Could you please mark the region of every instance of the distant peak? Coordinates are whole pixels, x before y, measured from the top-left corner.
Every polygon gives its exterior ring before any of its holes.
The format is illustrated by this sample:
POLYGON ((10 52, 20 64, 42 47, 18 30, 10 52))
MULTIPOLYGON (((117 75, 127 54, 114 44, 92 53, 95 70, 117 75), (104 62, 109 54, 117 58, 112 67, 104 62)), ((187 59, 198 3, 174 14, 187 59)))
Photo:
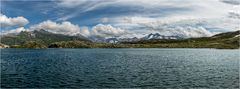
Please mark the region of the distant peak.
POLYGON ((43 29, 38 30, 41 32, 49 32, 43 29))

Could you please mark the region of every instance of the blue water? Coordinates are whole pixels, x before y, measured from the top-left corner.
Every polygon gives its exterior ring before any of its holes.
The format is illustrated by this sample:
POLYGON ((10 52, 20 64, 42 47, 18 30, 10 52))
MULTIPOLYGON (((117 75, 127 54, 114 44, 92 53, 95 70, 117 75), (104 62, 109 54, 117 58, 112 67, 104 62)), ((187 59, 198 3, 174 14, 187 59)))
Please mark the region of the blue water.
POLYGON ((56 88, 107 88, 239 88, 239 63, 240 57, 239 50, 228 50, 206 49, 1 49, 1 87, 4 88, 51 88, 49 87, 56 88))

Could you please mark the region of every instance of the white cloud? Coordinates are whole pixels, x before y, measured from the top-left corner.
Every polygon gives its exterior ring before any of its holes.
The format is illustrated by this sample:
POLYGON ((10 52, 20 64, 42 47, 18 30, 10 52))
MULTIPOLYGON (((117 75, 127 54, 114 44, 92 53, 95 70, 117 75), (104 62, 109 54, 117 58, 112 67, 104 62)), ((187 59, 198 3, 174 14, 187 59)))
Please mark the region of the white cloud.
POLYGON ((13 34, 17 34, 23 31, 27 31, 29 30, 24 28, 24 27, 20 27, 15 29, 10 30, 6 30, 1 32, 2 34, 1 35, 13 34))
POLYGON ((30 27, 31 30, 38 30, 43 29, 48 31, 51 32, 59 34, 71 35, 75 35, 80 33, 80 27, 77 25, 75 25, 70 22, 65 21, 61 23, 58 23, 48 20, 46 21, 45 21, 41 23, 30 27))
POLYGON ((206 28, 204 23, 206 22, 202 21, 204 22, 197 20, 185 20, 181 21, 171 22, 164 23, 166 22, 158 22, 146 23, 144 24, 145 28, 145 29, 155 31, 161 34, 171 36, 178 36, 186 38, 195 37, 208 37, 214 35, 214 32, 208 31, 210 30, 206 28))
POLYGON ((29 21, 25 18, 21 16, 15 17, 13 18, 5 16, 7 15, 0 14, 0 21, 1 27, 5 27, 18 26, 23 26, 29 23, 29 21))
POLYGON ((100 19, 100 22, 103 23, 108 23, 109 21, 109 19, 105 17, 105 18, 100 19))
MULTIPOLYGON (((227 15, 231 18, 240 19, 240 5, 236 6, 232 6, 234 7, 229 11, 229 15, 227 15)), ((240 1, 239 0, 239 2, 240 2, 240 1)))
POLYGON ((92 34, 90 32, 88 28, 89 27, 82 27, 80 32, 83 36, 88 37, 92 34))
POLYGON ((58 4, 61 6, 69 8, 72 8, 83 4, 87 2, 89 0, 60 0, 58 4))
MULTIPOLYGON (((212 30, 207 28, 208 27, 214 27, 225 28, 229 28, 225 26, 220 26, 215 22, 210 22, 212 21, 216 21, 216 19, 208 21, 210 20, 208 19, 197 19, 191 18, 193 19, 187 18, 162 18, 158 19, 142 17, 130 17, 126 18, 122 18, 122 23, 116 25, 122 28, 126 28, 129 27, 129 29, 136 29, 139 31, 134 33, 140 35, 142 34, 159 33, 163 35, 174 36, 180 36, 185 38, 194 37, 206 37, 214 35, 216 32, 209 31, 212 30), (121 24, 124 23, 126 24, 121 24)), ((228 21, 223 20, 222 23, 224 22, 228 23, 233 21, 228 21)), ((230 25, 229 29, 231 29, 232 26, 230 25)), ((219 21, 218 19, 217 21, 219 21)))
POLYGON ((81 28, 77 25, 72 24, 71 22, 67 22, 65 21, 61 23, 57 23, 49 20, 42 22, 39 24, 34 25, 30 27, 30 30, 38 30, 43 29, 47 31, 59 34, 70 35, 76 35, 80 34, 86 37, 99 37, 103 38, 108 37, 116 37, 124 35, 129 34, 129 32, 125 30, 118 28, 116 28, 110 25, 107 25, 99 24, 93 27, 91 28, 93 29, 88 29, 88 27, 83 27, 81 28))
POLYGON ((96 8, 104 6, 108 4, 112 3, 112 0, 60 0, 59 3, 57 3, 58 6, 68 8, 76 8, 78 9, 73 12, 74 13, 68 14, 57 19, 57 21, 65 21, 67 20, 75 17, 82 13, 96 9, 96 8))
POLYGON ((114 26, 117 26, 121 28, 145 30, 145 33, 148 33, 152 31, 153 33, 157 31, 164 35, 177 35, 177 34, 184 37, 198 37, 209 36, 222 32, 235 31, 240 29, 240 20, 238 19, 240 15, 238 10, 239 6, 232 6, 232 8, 227 11, 222 12, 227 15, 218 17, 216 16, 217 17, 212 16, 212 18, 205 18, 197 17, 197 15, 173 15, 165 17, 160 17, 154 18, 137 16, 128 17, 124 17, 110 18, 109 20, 113 22, 114 26), (147 31, 146 30, 150 30, 149 32, 147 31))
MULTIPOLYGON (((238 29, 239 29, 239 21, 235 20, 237 18, 239 18, 239 12, 236 4, 240 1, 238 0, 150 0, 152 1, 146 0, 98 0, 98 3, 91 3, 96 1, 83 1, 79 0, 79 1, 76 0, 74 4, 71 5, 72 1, 65 0, 63 1, 69 5, 65 5, 65 6, 76 7, 82 7, 82 6, 86 9, 80 9, 81 13, 83 11, 90 11, 96 9, 102 8, 108 6, 132 6, 129 8, 134 8, 134 6, 139 6, 144 8, 143 12, 138 14, 139 15, 133 15, 131 14, 123 16, 114 16, 110 18, 105 19, 105 18, 101 19, 102 24, 103 22, 111 23, 112 26, 119 27, 123 29, 131 30, 134 29, 138 29, 142 30, 151 29, 149 25, 147 28, 146 24, 151 25, 149 24, 154 25, 152 26, 151 27, 156 27, 155 25, 159 26, 166 25, 174 24, 183 22, 183 24, 186 25, 190 25, 189 27, 175 26, 173 27, 176 29, 182 29, 183 33, 187 33, 184 31, 190 31, 188 32, 195 31, 191 34, 196 34, 192 37, 197 37, 197 30, 204 32, 209 36, 211 31, 207 28, 203 26, 191 26, 191 22, 184 22, 186 20, 192 20, 196 22, 202 22, 199 24, 201 24, 205 22, 209 25, 207 26, 218 28, 225 31, 232 31, 238 29), (166 13, 166 16, 157 15, 162 11, 150 13, 145 13, 144 11, 153 11, 157 9, 165 8, 167 7, 172 8, 179 8, 181 9, 179 11, 171 11, 171 8, 169 12, 170 13, 166 13), (149 17, 154 14, 158 14, 154 17, 149 17), (193 29, 191 30, 183 30, 184 28, 187 29, 193 29), (226 17, 230 17, 234 19, 230 19, 226 17), (151 24, 152 23, 158 23, 156 24, 151 24), (90 5, 85 5, 85 4, 89 4, 90 5), (184 9, 182 12, 181 8, 182 9, 184 9)), ((71 18, 74 18, 78 14, 80 13, 74 13, 73 15, 71 14, 67 16, 65 16, 64 20, 71 18)), ((145 31, 145 33, 150 33, 147 31, 145 31)), ((192 36, 190 35, 184 34, 187 36, 192 36)), ((171 31, 174 32, 173 28, 171 31)), ((207 35, 203 35, 201 36, 205 36, 207 35)), ((166 11, 168 11, 168 8, 167 9, 166 11)))
POLYGON ((86 37, 95 37, 100 38, 117 37, 124 35, 130 34, 131 33, 127 31, 120 28, 116 28, 110 25, 107 25, 99 24, 95 26, 90 29, 87 27, 83 27, 81 28, 77 25, 71 24, 73 23, 67 22, 58 23, 48 20, 39 24, 31 26, 30 29, 31 30, 38 30, 43 29, 47 31, 59 34, 72 35, 76 35, 80 34, 86 37))
POLYGON ((28 31, 41 30, 41 29, 54 33, 58 34, 71 35, 78 35, 80 34, 86 37, 95 37, 100 38, 117 37, 125 35, 129 35, 131 33, 127 31, 120 28, 116 28, 110 25, 107 25, 99 24, 95 26, 91 29, 88 29, 88 27, 83 27, 80 29, 81 28, 77 25, 75 25, 70 22, 65 21, 61 23, 57 23, 50 20, 48 20, 43 22, 42 22, 38 24, 32 26, 28 29, 26 29, 23 27, 17 28, 17 29, 2 31, 3 35, 8 34, 17 34, 22 31, 28 31))
POLYGON ((159 32, 164 34, 167 35, 167 34, 170 35, 179 36, 184 38, 199 37, 208 37, 213 35, 213 33, 207 30, 203 27, 199 26, 201 27, 190 27, 192 26, 186 27, 182 27, 178 26, 180 27, 170 28, 165 28, 165 30, 160 30, 159 32))
POLYGON ((109 37, 118 37, 124 35, 129 34, 129 32, 120 28, 116 28, 111 26, 112 25, 107 25, 99 24, 97 25, 92 28, 91 35, 95 37, 100 37, 104 38, 109 37))
MULTIPOLYGON (((151 13, 145 13, 145 11, 151 11, 158 10, 162 8, 163 8, 163 11, 162 12, 164 12, 164 9, 173 8, 186 9, 183 11, 184 10, 173 11, 165 14, 169 14, 167 17, 172 15, 177 16, 181 15, 182 16, 188 17, 207 18, 211 18, 222 17, 228 13, 225 12, 227 12, 232 8, 232 4, 224 4, 227 2, 237 3, 239 1, 235 0, 220 0, 222 1, 216 0, 150 0, 152 1, 146 0, 99 0, 95 0, 97 1, 91 0, 61 0, 58 4, 63 7, 72 8, 79 8, 78 11, 74 11, 77 13, 73 13, 62 17, 63 20, 67 20, 68 19, 73 18, 79 14, 79 13, 93 10, 109 6, 131 6, 129 10, 131 10, 131 8, 139 9, 135 7, 133 6, 142 7, 144 8, 144 11, 139 15, 145 16, 149 16, 155 14, 160 17, 162 16, 158 14, 162 11, 160 11, 151 13)), ((142 9, 143 8, 138 8, 140 9, 142 9)))
MULTIPOLYGON (((165 16, 158 15, 160 16, 150 17, 153 14, 158 14, 162 11, 157 12, 149 13, 142 12, 137 15, 128 14, 124 16, 118 17, 120 16, 109 16, 108 18, 104 18, 100 19, 100 22, 105 23, 111 23, 111 25, 98 25, 94 27, 90 30, 86 29, 79 32, 88 36, 92 35, 105 37, 108 36, 118 36, 120 35, 113 32, 117 29, 120 29, 120 34, 122 29, 128 29, 123 31, 128 31, 134 29, 141 29, 146 30, 145 33, 150 33, 149 29, 155 31, 158 29, 163 29, 160 27, 166 25, 164 29, 167 29, 165 32, 167 34, 172 34, 179 33, 179 35, 185 35, 186 37, 190 37, 209 36, 216 32, 209 31, 208 27, 202 26, 192 26, 192 24, 196 24, 197 21, 200 24, 208 24, 208 26, 213 27, 219 28, 226 31, 232 31, 239 28, 238 23, 240 22, 232 18, 239 18, 239 13, 237 13, 239 8, 236 8, 240 0, 150 0, 152 1, 146 0, 96 0, 98 1, 90 0, 61 0, 58 4, 59 6, 67 8, 77 8, 77 11, 62 17, 58 19, 58 21, 71 19, 77 16, 82 13, 93 10, 109 6, 132 6, 128 8, 134 8, 137 6, 143 7, 145 11, 152 11, 163 8, 163 12, 166 9, 167 12, 169 6, 170 10, 165 16), (171 7, 172 8, 180 8, 180 11, 171 11, 171 7), (183 22, 186 21, 192 20, 192 22, 183 22), (105 29, 114 29, 114 31, 108 30, 105 29), (232 19, 225 18, 229 16, 232 19), (180 25, 176 23, 184 23, 180 25), (114 28, 118 26, 120 28, 114 28)), ((135 33, 137 32, 131 31, 135 33)), ((108 14, 111 15, 111 13, 108 14)), ((143 33, 138 33, 141 34, 143 33)))

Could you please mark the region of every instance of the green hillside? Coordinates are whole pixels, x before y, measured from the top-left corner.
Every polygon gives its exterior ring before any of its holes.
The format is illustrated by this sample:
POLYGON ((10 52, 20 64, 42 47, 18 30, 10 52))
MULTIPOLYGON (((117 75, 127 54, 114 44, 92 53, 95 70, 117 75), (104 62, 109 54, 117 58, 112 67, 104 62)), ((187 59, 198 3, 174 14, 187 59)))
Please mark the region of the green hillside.
POLYGON ((40 31, 34 30, 36 31, 28 32, 24 31, 19 33, 20 34, 14 35, 10 35, 1 37, 1 43, 8 45, 21 45, 29 43, 35 42, 39 44, 46 45, 48 45, 55 42, 66 41, 78 40, 79 41, 89 41, 88 39, 82 36, 71 36, 59 34, 50 33, 50 32, 43 30, 38 30, 40 31))

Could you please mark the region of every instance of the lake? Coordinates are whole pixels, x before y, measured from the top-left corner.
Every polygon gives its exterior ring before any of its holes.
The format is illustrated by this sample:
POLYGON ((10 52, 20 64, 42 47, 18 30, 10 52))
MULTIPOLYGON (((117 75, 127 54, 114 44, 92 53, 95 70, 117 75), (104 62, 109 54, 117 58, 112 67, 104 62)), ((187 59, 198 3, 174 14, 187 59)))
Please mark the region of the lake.
POLYGON ((46 88, 97 88, 239 88, 239 63, 240 57, 239 50, 230 50, 208 49, 159 49, 154 49, 1 49, 1 87, 4 88, 46 88))

